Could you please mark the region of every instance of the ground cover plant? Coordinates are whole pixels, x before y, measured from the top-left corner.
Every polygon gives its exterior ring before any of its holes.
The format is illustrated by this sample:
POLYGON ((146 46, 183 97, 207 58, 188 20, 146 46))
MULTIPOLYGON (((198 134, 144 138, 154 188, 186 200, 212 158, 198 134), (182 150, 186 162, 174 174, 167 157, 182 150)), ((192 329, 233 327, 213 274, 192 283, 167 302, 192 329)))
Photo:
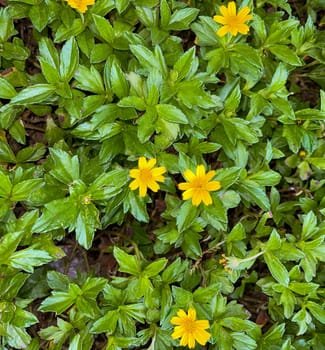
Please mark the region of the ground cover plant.
POLYGON ((245 0, 241 1, 197 0, 1 0, 0 19, 0 349, 105 350, 129 349, 167 350, 179 348, 219 350, 325 350, 324 238, 325 234, 325 31, 325 1, 245 0))

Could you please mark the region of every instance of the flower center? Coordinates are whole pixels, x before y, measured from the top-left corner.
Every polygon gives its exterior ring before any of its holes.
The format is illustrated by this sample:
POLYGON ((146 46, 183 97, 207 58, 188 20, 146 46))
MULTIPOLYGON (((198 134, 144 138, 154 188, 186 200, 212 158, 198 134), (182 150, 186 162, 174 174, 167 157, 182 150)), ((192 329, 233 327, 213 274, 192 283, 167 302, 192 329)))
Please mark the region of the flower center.
POLYGON ((195 331, 196 327, 195 321, 191 319, 187 318, 184 323, 184 327, 186 332, 189 333, 193 333, 195 331))
POLYGON ((238 16, 236 15, 234 16, 228 16, 227 21, 229 25, 237 25, 241 23, 239 20, 238 16))
POLYGON ((141 169, 140 172, 140 178, 143 182, 147 183, 151 181, 152 179, 152 175, 151 170, 147 169, 141 169))
POLYGON ((203 180, 205 179, 198 178, 193 185, 193 187, 199 190, 205 190, 206 188, 206 181, 203 180))

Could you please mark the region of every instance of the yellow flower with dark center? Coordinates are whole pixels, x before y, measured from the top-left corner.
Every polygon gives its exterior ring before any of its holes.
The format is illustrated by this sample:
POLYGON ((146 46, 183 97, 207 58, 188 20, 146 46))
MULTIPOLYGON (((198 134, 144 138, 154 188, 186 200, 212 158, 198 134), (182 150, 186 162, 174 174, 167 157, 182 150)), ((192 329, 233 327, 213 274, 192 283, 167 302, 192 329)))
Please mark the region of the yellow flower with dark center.
POLYGON ((147 161, 145 157, 140 157, 138 161, 138 169, 131 169, 129 173, 131 178, 136 179, 132 181, 129 186, 131 190, 135 190, 139 187, 139 193, 141 197, 145 196, 148 188, 155 192, 157 192, 160 188, 157 182, 164 182, 165 177, 161 175, 166 172, 166 167, 158 167, 154 168, 156 162, 156 158, 152 158, 147 161))
POLYGON ((67 1, 70 6, 71 7, 78 10, 82 13, 85 13, 87 10, 87 6, 92 5, 95 3, 95 0, 64 0, 67 1))
POLYGON ((184 310, 180 309, 177 313, 178 317, 174 317, 171 319, 171 323, 176 326, 172 335, 172 339, 176 339, 180 338, 180 346, 188 346, 190 349, 195 347, 196 340, 200 345, 205 345, 211 336, 212 335, 205 330, 210 327, 208 320, 196 320, 196 312, 194 308, 189 308, 187 315, 184 310))
POLYGON ((184 200, 192 198, 192 204, 197 207, 202 201, 206 205, 212 204, 212 199, 209 192, 218 190, 222 187, 219 181, 209 181, 215 176, 215 172, 216 171, 212 170, 205 174, 205 169, 203 165, 198 165, 195 174, 190 170, 186 169, 184 173, 184 177, 188 182, 179 183, 178 188, 185 191, 182 195, 184 200))
POLYGON ((252 18, 253 15, 249 14, 250 10, 247 6, 243 8, 236 15, 236 5, 234 1, 228 2, 228 7, 220 6, 220 11, 223 16, 217 15, 213 16, 214 21, 224 25, 217 31, 217 35, 221 36, 221 37, 229 33, 233 36, 235 36, 239 33, 243 34, 247 34, 249 30, 249 26, 244 23, 252 18))

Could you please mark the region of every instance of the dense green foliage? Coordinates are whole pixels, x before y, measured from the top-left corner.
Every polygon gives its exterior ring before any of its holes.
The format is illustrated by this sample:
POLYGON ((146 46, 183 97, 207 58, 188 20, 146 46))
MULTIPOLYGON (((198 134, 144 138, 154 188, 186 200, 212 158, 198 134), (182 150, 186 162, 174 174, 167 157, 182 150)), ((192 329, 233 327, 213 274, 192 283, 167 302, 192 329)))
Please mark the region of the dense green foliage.
POLYGON ((301 6, 286 0, 237 0, 237 8, 248 6, 253 14, 248 35, 218 37, 215 32, 221 27, 212 19, 224 2, 217 0, 192 0, 185 2, 170 0, 99 0, 83 14, 72 8, 63 0, 7 0, 7 5, 0 10, 0 349, 56 350, 127 349, 169 350, 179 347, 179 341, 172 338, 173 327, 170 321, 179 309, 195 308, 199 318, 209 320, 211 337, 204 348, 211 350, 325 350, 325 268, 325 198, 325 54, 324 1, 308 1, 301 6), (207 170, 214 169, 222 188, 211 193, 213 204, 194 206, 190 200, 184 201, 177 185, 183 181, 186 168, 194 171, 202 163, 207 170), (140 156, 157 159, 157 166, 166 167, 165 179, 156 193, 149 190, 144 198, 130 188, 130 169, 136 168, 140 156))

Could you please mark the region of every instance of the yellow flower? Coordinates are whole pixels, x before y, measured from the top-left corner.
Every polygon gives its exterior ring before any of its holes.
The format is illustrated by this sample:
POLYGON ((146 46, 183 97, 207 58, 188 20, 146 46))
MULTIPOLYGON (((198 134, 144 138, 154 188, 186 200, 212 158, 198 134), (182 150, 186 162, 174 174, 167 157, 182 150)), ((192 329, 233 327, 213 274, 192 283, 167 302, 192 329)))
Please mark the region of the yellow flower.
POLYGON ((228 33, 229 33, 233 36, 236 36, 238 32, 242 34, 247 34, 249 30, 249 26, 244 23, 249 20, 252 19, 252 15, 248 14, 251 10, 247 6, 243 8, 236 15, 236 5, 234 1, 228 2, 228 8, 221 6, 220 9, 222 16, 218 15, 213 17, 214 21, 224 25, 217 31, 217 35, 221 36, 221 37, 228 33))
POLYGON ((160 188, 157 182, 164 182, 164 176, 161 175, 166 172, 166 167, 161 167, 153 168, 156 163, 156 159, 152 158, 147 161, 145 157, 140 157, 138 161, 138 169, 131 169, 129 173, 130 173, 130 177, 136 179, 131 182, 129 186, 131 190, 135 190, 139 187, 139 193, 141 197, 145 196, 147 192, 147 188, 151 189, 152 191, 157 192, 160 188))
POLYGON ((216 171, 212 170, 205 174, 205 169, 203 165, 198 165, 196 171, 196 176, 190 169, 186 169, 184 173, 184 177, 188 182, 179 183, 178 188, 185 191, 182 195, 184 200, 192 198, 192 204, 197 207, 202 201, 206 206, 212 204, 212 199, 209 193, 211 191, 215 191, 221 188, 220 181, 209 181, 215 176, 215 172, 216 171))
POLYGON ((205 329, 209 328, 209 320, 196 320, 196 312, 194 308, 189 308, 187 316, 184 310, 180 309, 177 313, 178 317, 174 317, 171 319, 171 323, 176 326, 172 335, 173 339, 181 338, 180 343, 181 346, 188 346, 190 349, 195 347, 195 340, 201 345, 205 345, 211 336, 205 329))
POLYGON ((95 3, 95 0, 64 0, 67 1, 70 6, 71 7, 78 10, 82 13, 85 13, 87 10, 87 6, 92 5, 95 3))

